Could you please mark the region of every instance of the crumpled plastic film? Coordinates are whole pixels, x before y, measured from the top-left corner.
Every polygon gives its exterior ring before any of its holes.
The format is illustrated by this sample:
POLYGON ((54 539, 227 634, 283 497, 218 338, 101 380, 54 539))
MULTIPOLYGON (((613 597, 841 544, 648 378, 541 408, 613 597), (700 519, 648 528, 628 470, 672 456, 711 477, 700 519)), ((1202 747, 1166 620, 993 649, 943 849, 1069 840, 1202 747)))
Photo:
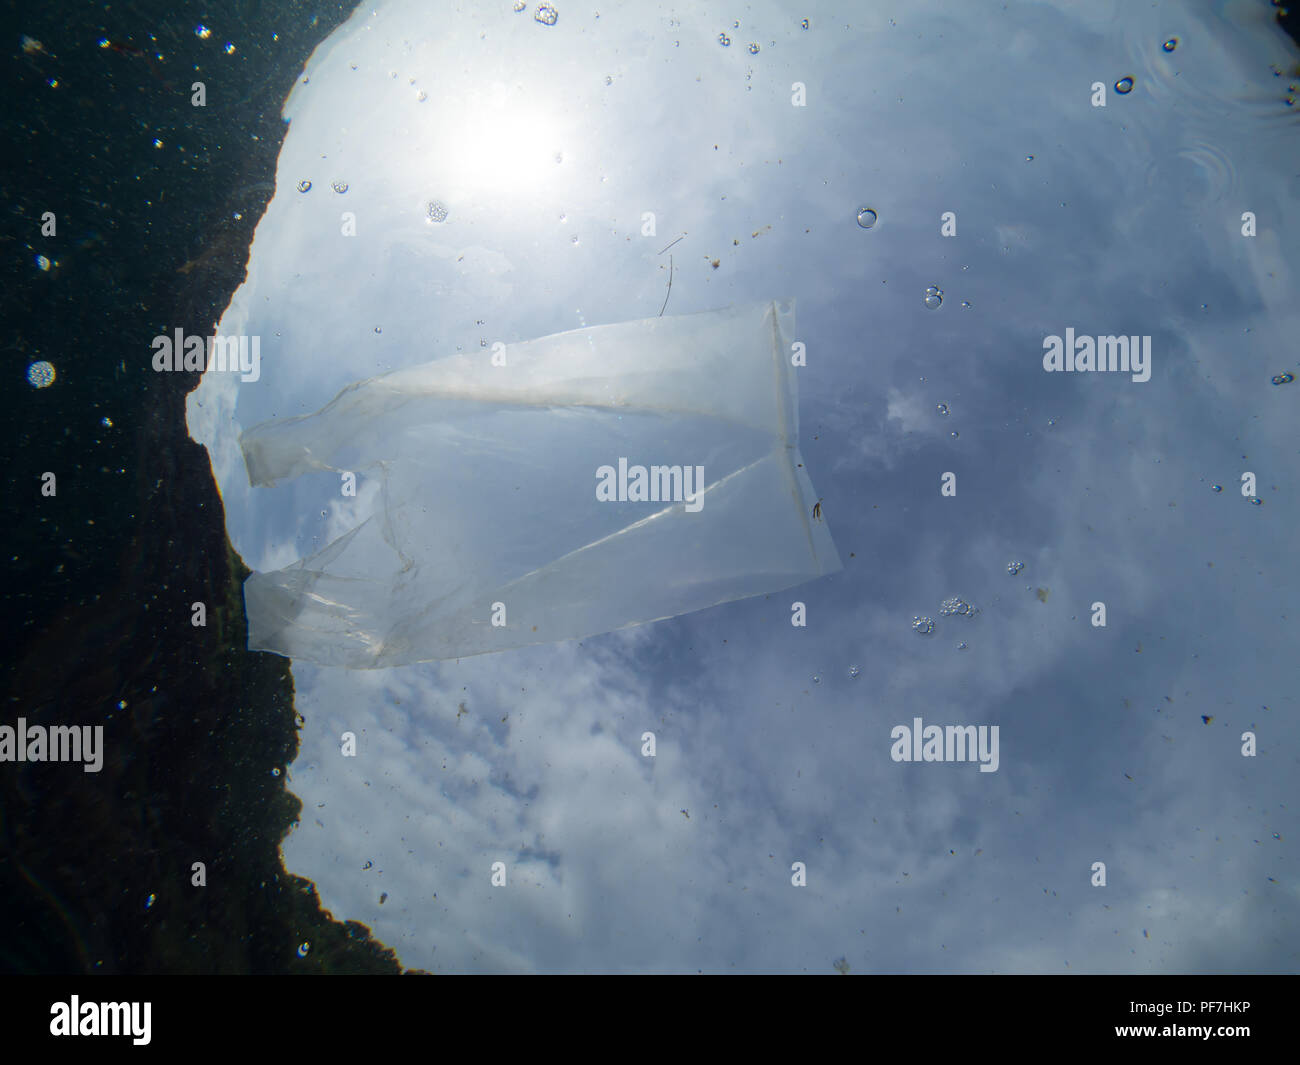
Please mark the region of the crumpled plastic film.
POLYGON ((842 567, 799 453, 795 371, 790 362, 794 306, 769 302, 677 317, 662 317, 581 329, 505 346, 501 355, 454 356, 354 383, 316 414, 264 422, 242 433, 240 443, 254 492, 274 492, 276 482, 322 471, 351 472, 380 482, 372 513, 320 551, 278 571, 253 574, 244 585, 250 647, 335 666, 372 668, 454 658, 598 634, 795 586, 842 567))

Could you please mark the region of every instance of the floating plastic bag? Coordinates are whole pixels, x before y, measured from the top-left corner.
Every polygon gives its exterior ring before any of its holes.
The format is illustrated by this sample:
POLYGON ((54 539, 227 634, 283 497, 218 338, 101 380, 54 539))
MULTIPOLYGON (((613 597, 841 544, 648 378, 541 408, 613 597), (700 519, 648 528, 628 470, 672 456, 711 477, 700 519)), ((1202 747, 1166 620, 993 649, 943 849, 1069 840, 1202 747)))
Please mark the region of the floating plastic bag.
POLYGON ((794 307, 766 303, 685 316, 656 318, 570 331, 504 347, 503 357, 458 355, 355 383, 316 414, 265 422, 243 433, 239 441, 253 486, 326 471, 376 477, 382 484, 374 514, 326 548, 282 570, 251 575, 245 587, 250 647, 330 665, 371 668, 453 658, 592 635, 794 586, 842 567, 798 452, 796 385, 789 359, 794 307))

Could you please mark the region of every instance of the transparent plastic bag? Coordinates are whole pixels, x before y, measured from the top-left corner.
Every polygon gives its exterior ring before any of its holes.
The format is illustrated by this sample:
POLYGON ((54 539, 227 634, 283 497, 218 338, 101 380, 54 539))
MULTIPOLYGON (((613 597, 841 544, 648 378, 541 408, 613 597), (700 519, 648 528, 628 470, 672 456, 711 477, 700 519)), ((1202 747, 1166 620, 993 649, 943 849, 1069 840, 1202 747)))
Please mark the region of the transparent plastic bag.
POLYGON ((372 514, 322 550, 281 570, 254 574, 245 584, 250 647, 330 665, 371 668, 447 659, 597 634, 788 588, 842 568, 799 454, 796 384, 789 358, 794 308, 770 302, 678 317, 662 317, 575 330, 503 347, 502 358, 458 355, 355 383, 316 414, 265 422, 244 432, 239 442, 254 487, 327 471, 381 479, 372 514))

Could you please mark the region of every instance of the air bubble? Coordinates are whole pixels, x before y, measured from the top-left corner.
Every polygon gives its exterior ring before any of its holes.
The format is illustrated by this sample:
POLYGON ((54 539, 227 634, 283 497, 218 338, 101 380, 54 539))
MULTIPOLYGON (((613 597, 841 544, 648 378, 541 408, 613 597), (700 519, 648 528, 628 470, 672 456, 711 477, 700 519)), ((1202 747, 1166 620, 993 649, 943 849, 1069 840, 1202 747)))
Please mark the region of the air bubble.
POLYGON ((49 386, 54 382, 56 374, 54 366, 49 361, 41 360, 29 365, 26 372, 29 383, 36 388, 44 388, 49 386))
POLYGON ((1163 50, 1168 53, 1174 51, 1178 44, 1178 39, 1175 37, 1167 40, 1162 46, 1163 50))
POLYGON ((515 0, 513 7, 514 13, 521 13, 526 9, 527 5, 525 0, 515 0))
POLYGON ((1262 498, 1256 497, 1250 499, 1251 505, 1257 506, 1261 506, 1263 502, 1262 498))
POLYGON ((271 775, 274 777, 278 777, 281 775, 281 771, 278 767, 274 767, 271 771, 271 775))
POLYGON ((1216 484, 1211 486, 1211 490, 1216 493, 1221 493, 1223 489, 1222 485, 1216 484))
POLYGON ((980 613, 979 609, 966 602, 958 597, 951 597, 941 603, 941 616, 951 616, 955 615, 972 618, 980 613))
MULTIPOLYGON (((35 258, 35 263, 41 271, 46 272, 51 268, 51 262, 45 255, 37 255, 35 258)), ((1275 377, 1275 383, 1278 383, 1275 377)))
POLYGON ((820 675, 816 674, 812 676, 812 680, 814 684, 820 684, 821 679, 820 675))
POLYGON ((934 621, 929 617, 915 616, 912 624, 912 628, 918 635, 927 636, 931 634, 934 630, 934 621))
POLYGON ((748 50, 751 55, 757 55, 760 51, 760 46, 756 43, 752 43, 748 46, 748 50))
POLYGON ((857 665, 853 665, 848 669, 848 674, 851 679, 856 679, 860 675, 861 671, 857 665))
POLYGON ((549 26, 554 26, 558 20, 558 12, 554 7, 544 2, 539 4, 534 15, 534 20, 539 23, 549 26))
POLYGON ((382 326, 376 325, 374 328, 374 334, 382 334, 382 326))
POLYGON ((303 941, 297 948, 297 955, 301 958, 305 958, 308 954, 310 950, 310 945, 309 941, 303 941))
POLYGON ((958 644, 957 648, 960 652, 968 649, 967 643, 963 641, 958 644))
POLYGON ((1295 379, 1293 374, 1289 372, 1285 372, 1272 377, 1272 385, 1280 385, 1290 383, 1295 379))
POLYGON ((1134 79, 1131 77, 1125 77, 1120 79, 1116 82, 1114 87, 1116 92, 1120 94, 1127 94, 1131 92, 1134 86, 1134 79))
POLYGON ((152 908, 156 901, 156 894, 150 893, 145 901, 144 907, 147 911, 152 908))
POLYGON ((942 305, 942 292, 937 286, 931 285, 926 288, 923 300, 925 306, 929 309, 936 309, 942 305))
POLYGON ((968 301, 962 301, 960 306, 967 309, 971 307, 971 303, 968 301))
POLYGON ((719 42, 722 47, 729 47, 731 42, 729 37, 724 33, 720 33, 718 38, 719 42))
POLYGON ((877 220, 877 213, 872 209, 868 207, 862 207, 857 214, 857 224, 864 229, 869 229, 873 227, 877 220))
POLYGON ((348 183, 343 181, 333 181, 331 188, 338 194, 344 194, 348 191, 349 187, 348 183))
POLYGON ((941 416, 946 416, 950 413, 948 405, 942 402, 938 404, 936 409, 941 416))
POLYGON ((312 181, 304 179, 297 182, 296 189, 301 193, 307 193, 312 187, 312 181))
POLYGON ((1017 575, 1024 569, 1024 562, 1016 560, 1009 563, 1007 567, 1007 572, 1011 575, 1017 575))
POLYGON ((810 27, 810 23, 808 19, 803 19, 801 22, 801 28, 804 30, 808 30, 810 27))

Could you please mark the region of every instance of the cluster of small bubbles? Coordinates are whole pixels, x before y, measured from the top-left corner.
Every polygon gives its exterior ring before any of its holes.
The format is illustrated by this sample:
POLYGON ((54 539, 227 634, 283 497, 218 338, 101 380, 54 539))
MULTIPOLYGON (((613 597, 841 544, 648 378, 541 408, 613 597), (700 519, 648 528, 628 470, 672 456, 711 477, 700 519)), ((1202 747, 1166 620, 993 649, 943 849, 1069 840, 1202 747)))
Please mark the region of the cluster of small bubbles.
POLYGON ((109 417, 105 416, 106 417, 101 418, 101 425, 106 428, 113 428, 113 423, 109 417))
POLYGON ((349 187, 348 183, 343 181, 334 181, 331 186, 333 190, 338 194, 344 194, 348 191, 349 187))
POLYGON ((803 19, 801 22, 801 28, 807 31, 810 27, 809 19, 803 19))
POLYGON ((750 54, 758 54, 760 50, 760 47, 758 43, 754 42, 749 45, 748 50, 750 54))
POLYGON ((144 908, 147 910, 152 908, 156 900, 156 894, 150 893, 145 901, 144 908))
POLYGON ((449 213, 447 207, 440 202, 435 200, 428 203, 427 212, 429 221, 436 223, 443 223, 447 218, 449 213))
POLYGON ((1260 497, 1253 497, 1250 501, 1251 505, 1260 506, 1262 505, 1263 501, 1260 497))
POLYGON ((42 360, 30 364, 27 369, 27 379, 32 386, 38 389, 50 386, 55 379, 55 368, 50 362, 42 360))
POLYGON ((1211 490, 1216 493, 1221 493, 1223 489, 1222 485, 1216 484, 1211 486, 1211 490))
POLYGON ((957 647, 958 650, 964 650, 968 649, 967 643, 963 641, 958 644, 957 647))
POLYGON ((959 438, 959 432, 954 430, 949 434, 953 438, 959 438))
POLYGON ((728 48, 731 42, 729 37, 724 33, 720 33, 718 39, 721 46, 728 48))
POLYGON ((279 777, 281 774, 281 770, 277 767, 273 767, 270 774, 274 777, 279 777))
POLYGON ((856 679, 860 674, 861 670, 857 665, 853 665, 848 669, 848 674, 851 679, 856 679))
POLYGON ((1127 94, 1131 92, 1134 86, 1134 79, 1131 77, 1124 77, 1115 82, 1115 91, 1120 94, 1127 94))
MULTIPOLYGON (((42 272, 47 271, 51 268, 51 263, 49 259, 43 255, 38 254, 35 258, 35 263, 42 272)), ((1273 382, 1279 383, 1276 377, 1273 382)))
POLYGON ((203 24, 198 24, 194 31, 196 36, 200 39, 207 40, 211 35, 211 30, 203 24))
POLYGON ((227 55, 233 55, 236 50, 235 46, 231 42, 227 42, 224 46, 224 50, 227 55))
POLYGON ((1272 384, 1279 385, 1290 383, 1295 379, 1293 374, 1289 372, 1284 372, 1284 373, 1276 375, 1272 378, 1272 384))
POLYGON ((914 616, 912 628, 918 635, 927 636, 933 633, 934 627, 934 621, 929 617, 914 616))
POLYGON ((606 86, 611 86, 613 81, 612 76, 607 75, 605 78, 605 82, 606 86))
POLYGON ((558 11, 548 3, 543 2, 539 4, 535 12, 534 17, 535 21, 548 26, 552 26, 556 24, 558 20, 558 11))
POLYGON ((938 404, 936 409, 941 416, 946 416, 950 413, 948 405, 942 402, 938 404))
POLYGON ((155 138, 152 143, 155 149, 161 149, 163 146, 163 141, 159 138, 155 138))
POLYGON ((525 0, 515 0, 513 7, 514 13, 520 13, 524 11, 527 5, 525 0))
POLYGON ((480 337, 480 348, 487 348, 487 342, 485 337, 480 337))
POLYGON ((297 953, 299 957, 304 958, 306 957, 310 950, 310 945, 309 941, 303 941, 297 948, 297 953))
POLYGON ((377 334, 382 334, 382 326, 376 325, 374 328, 374 332, 377 334))
POLYGON ((1051 428, 1055 427, 1056 423, 1056 418, 1050 418, 1047 423, 1048 427, 1051 428))
POLYGON ((1017 575, 1024 569, 1024 562, 1016 560, 1009 563, 1007 567, 1007 572, 1011 575, 1017 575))
POLYGON ((877 213, 872 209, 868 207, 862 207, 857 214, 857 224, 864 229, 869 229, 873 227, 877 220, 877 213))
POLYGON ((1165 52, 1173 52, 1176 48, 1178 44, 1178 39, 1175 37, 1169 39, 1163 43, 1162 47, 1165 52))
POLYGON ((300 193, 307 193, 312 187, 312 181, 304 179, 297 182, 296 187, 300 193))
POLYGON ((733 29, 740 29, 740 22, 737 20, 733 20, 733 29))
POLYGON ((941 616, 947 616, 958 615, 968 617, 973 617, 980 612, 977 608, 973 607, 958 597, 952 597, 943 601, 941 605, 941 616))
POLYGON ((923 303, 929 309, 937 309, 942 303, 942 292, 937 286, 931 285, 926 288, 923 303))
POLYGON ((812 675, 812 680, 814 684, 820 684, 821 678, 819 674, 812 675))
POLYGON ((571 235, 571 243, 575 245, 579 244, 579 238, 577 234, 571 235))

